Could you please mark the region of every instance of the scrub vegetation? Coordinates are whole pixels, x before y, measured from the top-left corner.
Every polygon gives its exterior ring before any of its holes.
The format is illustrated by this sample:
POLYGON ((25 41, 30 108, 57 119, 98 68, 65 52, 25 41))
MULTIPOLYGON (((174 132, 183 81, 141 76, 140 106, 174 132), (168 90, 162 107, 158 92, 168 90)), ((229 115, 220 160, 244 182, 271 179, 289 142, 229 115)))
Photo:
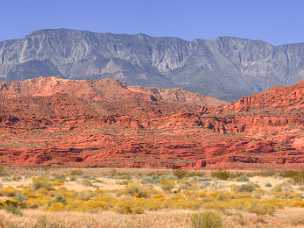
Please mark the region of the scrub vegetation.
POLYGON ((113 169, 47 169, 5 168, 1 167, 0 202, 0 218, 1 222, 0 227, 76 227, 98 227, 191 227, 195 228, 220 227, 255 227, 259 224, 263 227, 289 227, 300 226, 304 224, 300 216, 304 214, 304 191, 303 172, 294 171, 278 172, 241 172, 213 171, 200 172, 177 170, 171 171, 165 170, 113 169), (108 219, 101 219, 108 215, 113 218, 112 222, 108 219), (282 213, 286 218, 282 222, 282 213), (299 218, 291 218, 297 214, 299 218), (77 222, 82 217, 87 218, 77 222))

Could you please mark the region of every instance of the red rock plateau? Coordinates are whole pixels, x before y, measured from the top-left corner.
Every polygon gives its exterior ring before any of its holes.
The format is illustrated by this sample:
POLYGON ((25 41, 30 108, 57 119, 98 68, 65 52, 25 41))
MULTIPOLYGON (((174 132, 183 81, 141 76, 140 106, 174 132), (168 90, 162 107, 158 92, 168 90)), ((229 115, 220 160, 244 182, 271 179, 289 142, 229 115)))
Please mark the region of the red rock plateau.
POLYGON ((245 97, 236 102, 229 104, 214 98, 203 96, 180 89, 161 89, 134 87, 128 87, 117 81, 110 79, 92 81, 78 80, 68 80, 52 77, 42 77, 35 79, 22 81, 0 82, 0 163, 8 165, 29 166, 50 166, 104 167, 149 168, 220 169, 297 169, 304 168, 304 82, 288 87, 277 87, 249 97, 245 97))

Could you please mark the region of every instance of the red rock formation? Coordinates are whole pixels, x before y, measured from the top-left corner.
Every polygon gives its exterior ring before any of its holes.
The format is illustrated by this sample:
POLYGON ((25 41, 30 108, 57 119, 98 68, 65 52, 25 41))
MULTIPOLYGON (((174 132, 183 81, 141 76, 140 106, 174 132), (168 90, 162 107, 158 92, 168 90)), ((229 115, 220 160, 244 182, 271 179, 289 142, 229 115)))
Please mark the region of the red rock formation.
POLYGON ((227 104, 216 99, 203 96, 179 89, 148 89, 137 87, 128 87, 115 80, 108 79, 93 81, 75 81, 51 77, 22 81, 0 82, 0 150, 0 164, 34 166, 53 165, 91 167, 139 167, 162 168, 206 169, 225 168, 245 169, 258 168, 278 168, 283 169, 304 168, 304 132, 303 128, 304 82, 293 86, 271 89, 259 94, 243 98, 235 103, 227 104))

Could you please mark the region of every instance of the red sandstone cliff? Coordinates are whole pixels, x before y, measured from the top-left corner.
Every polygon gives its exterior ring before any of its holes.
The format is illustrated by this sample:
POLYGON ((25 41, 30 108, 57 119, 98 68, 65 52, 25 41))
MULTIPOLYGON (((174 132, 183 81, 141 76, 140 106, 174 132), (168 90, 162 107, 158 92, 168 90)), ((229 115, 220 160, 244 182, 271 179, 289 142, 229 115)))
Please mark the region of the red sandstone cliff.
POLYGON ((214 98, 203 96, 180 89, 160 89, 133 87, 126 86, 117 81, 109 79, 93 81, 84 81, 68 80, 51 77, 22 81, 0 82, 0 163, 12 165, 54 165, 77 166, 174 168, 289 168, 304 168, 304 133, 303 126, 304 82, 293 86, 270 89, 262 93, 243 98, 231 104, 227 104, 214 98))

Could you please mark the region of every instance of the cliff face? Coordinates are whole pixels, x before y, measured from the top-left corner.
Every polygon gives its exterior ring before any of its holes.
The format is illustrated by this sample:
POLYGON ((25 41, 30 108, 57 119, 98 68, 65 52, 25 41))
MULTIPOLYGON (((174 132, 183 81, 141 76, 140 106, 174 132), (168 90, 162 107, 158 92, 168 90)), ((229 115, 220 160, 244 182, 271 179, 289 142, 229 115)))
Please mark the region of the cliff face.
POLYGON ((221 37, 214 40, 201 40, 187 41, 176 38, 163 38, 151 37, 143 34, 133 35, 119 35, 107 33, 99 33, 62 29, 37 31, 19 40, 0 41, 0 76, 4 79, 23 79, 32 78, 43 75, 50 76, 55 75, 73 79, 96 79, 108 77, 118 79, 131 85, 135 85, 163 87, 182 87, 194 91, 228 100, 235 99, 280 84, 284 85, 292 83, 304 78, 304 44, 297 44, 274 46, 267 42, 228 37, 221 37))
POLYGON ((180 89, 164 89, 133 87, 129 87, 116 80, 110 78, 99 80, 70 80, 52 77, 40 77, 35 79, 20 81, 0 81, 0 95, 2 98, 0 102, 0 115, 3 119, 2 126, 4 126, 7 120, 9 124, 12 118, 19 121, 13 122, 13 126, 18 126, 25 129, 32 129, 36 126, 46 127, 52 123, 64 123, 66 119, 71 119, 77 121, 91 120, 97 124, 101 121, 115 119, 124 116, 135 122, 140 122, 143 126, 152 118, 158 118, 164 115, 168 115, 185 112, 198 112, 205 109, 208 106, 214 106, 227 103, 212 97, 208 97, 180 89))
POLYGON ((276 87, 249 97, 244 97, 237 101, 229 104, 212 97, 204 96, 180 89, 161 89, 127 86, 120 82, 112 79, 92 80, 70 80, 52 77, 42 77, 34 79, 21 81, 0 81, 0 160, 0 164, 37 166, 50 165, 97 167, 132 167, 202 169, 224 168, 235 169, 273 168, 284 169, 304 169, 304 82, 288 87, 276 87))

